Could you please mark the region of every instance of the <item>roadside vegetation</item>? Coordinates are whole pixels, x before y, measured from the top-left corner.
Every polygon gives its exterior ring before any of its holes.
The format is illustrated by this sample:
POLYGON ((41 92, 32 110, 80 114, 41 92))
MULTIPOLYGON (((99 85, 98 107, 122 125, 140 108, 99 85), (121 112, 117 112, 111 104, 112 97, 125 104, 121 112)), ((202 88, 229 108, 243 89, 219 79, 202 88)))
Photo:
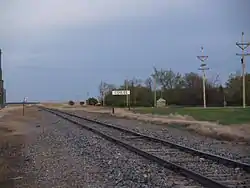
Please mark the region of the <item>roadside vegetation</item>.
MULTIPOLYGON (((99 86, 100 97, 98 100, 91 98, 87 100, 87 106, 93 106, 83 110, 99 113, 112 113, 111 106, 116 108, 114 116, 139 120, 141 121, 162 124, 169 126, 181 127, 201 134, 218 138, 224 138, 234 140, 250 140, 250 108, 242 109, 242 76, 238 73, 230 74, 225 84, 221 81, 219 75, 209 76, 206 81, 206 94, 207 108, 203 109, 202 77, 197 73, 192 72, 184 74, 181 74, 170 69, 158 69, 154 68, 153 72, 147 79, 143 80, 136 78, 130 80, 126 80, 123 85, 115 85, 111 83, 101 82, 99 86), (127 101, 126 96, 112 96, 112 90, 124 90, 127 89, 131 91, 128 99, 131 110, 127 111, 127 101), (161 98, 166 99, 166 107, 157 108, 153 107, 155 93, 157 100, 161 98), (97 104, 104 104, 105 108, 93 107, 97 104)), ((250 74, 246 74, 246 104, 250 107, 250 74)))
MULTIPOLYGON (((203 104, 202 77, 197 73, 192 72, 183 74, 181 74, 170 69, 158 69, 154 68, 153 72, 147 79, 143 80, 134 78, 130 80, 126 80, 122 85, 117 86, 111 83, 101 82, 99 87, 100 95, 100 102, 105 97, 105 102, 106 106, 122 107, 126 107, 126 96, 113 96, 111 90, 123 90, 127 88, 131 93, 129 97, 129 104, 133 110, 133 112, 141 113, 165 115, 184 115, 192 117, 196 120, 216 122, 220 124, 237 124, 250 123, 250 108, 242 109, 242 77, 240 73, 230 74, 225 84, 221 81, 219 75, 209 76, 206 81, 206 99, 208 108, 204 109, 202 108, 203 104), (166 107, 162 108, 154 108, 154 94, 156 94, 156 100, 162 98, 166 100, 166 107)), ((246 74, 246 104, 250 106, 250 74, 246 74)))
MULTIPOLYGON (((167 105, 173 106, 192 107, 196 107, 203 106, 202 77, 197 73, 192 72, 184 74, 176 73, 172 69, 166 70, 160 69, 159 71, 155 68, 152 74, 147 79, 143 80, 135 78, 125 81, 124 84, 118 85, 102 82, 99 87, 100 95, 100 102, 105 94, 105 104, 109 106, 113 105, 121 107, 126 105, 126 96, 112 96, 112 90, 119 89, 126 89, 126 85, 131 92, 129 101, 131 106, 136 107, 140 106, 143 107, 152 107, 154 103, 154 78, 156 82, 156 99, 162 98, 166 100, 167 105)), ((221 81, 219 75, 208 76, 206 83, 206 99, 208 107, 223 107, 226 101, 226 106, 242 106, 242 77, 240 73, 230 74, 225 84, 221 81)), ((250 74, 246 74, 246 101, 247 105, 250 105, 250 74)))
POLYGON ((142 107, 140 108, 136 108, 132 110, 133 112, 138 113, 146 114, 167 115, 175 115, 190 116, 196 120, 205 121, 211 121, 216 122, 220 124, 226 125, 233 124, 242 124, 249 123, 250 121, 250 108, 246 108, 244 109, 240 107, 217 107, 219 108, 213 107, 204 109, 200 107, 196 107, 176 108, 172 107, 166 108, 152 108, 142 107))

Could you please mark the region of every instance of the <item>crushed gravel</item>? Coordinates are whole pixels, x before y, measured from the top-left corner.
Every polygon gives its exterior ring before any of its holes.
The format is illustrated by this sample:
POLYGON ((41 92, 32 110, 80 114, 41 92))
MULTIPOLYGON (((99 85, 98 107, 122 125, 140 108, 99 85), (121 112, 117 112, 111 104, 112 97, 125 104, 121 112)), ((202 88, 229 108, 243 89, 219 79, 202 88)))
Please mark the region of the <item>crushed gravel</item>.
POLYGON ((62 188, 67 187, 71 188, 76 187, 92 188, 113 187, 146 187, 150 188, 155 187, 170 187, 174 188, 187 187, 191 188, 198 187, 202 187, 198 183, 186 178, 141 157, 94 134, 86 130, 68 122, 46 112, 41 112, 43 115, 43 120, 39 126, 35 125, 39 131, 33 134, 30 138, 25 151, 27 158, 21 169, 26 174, 16 181, 16 187, 58 187, 62 188))
POLYGON ((136 120, 127 119, 115 117, 107 114, 93 113, 82 111, 76 111, 70 112, 81 116, 85 116, 90 118, 97 119, 104 122, 109 123, 123 127, 128 128, 141 133, 152 136, 155 136, 162 139, 166 139, 175 143, 181 144, 182 145, 218 155, 232 159, 241 161, 246 163, 250 163, 250 146, 244 143, 224 141, 200 135, 194 132, 191 132, 187 130, 179 128, 174 128, 169 126, 159 125, 144 122, 136 120))

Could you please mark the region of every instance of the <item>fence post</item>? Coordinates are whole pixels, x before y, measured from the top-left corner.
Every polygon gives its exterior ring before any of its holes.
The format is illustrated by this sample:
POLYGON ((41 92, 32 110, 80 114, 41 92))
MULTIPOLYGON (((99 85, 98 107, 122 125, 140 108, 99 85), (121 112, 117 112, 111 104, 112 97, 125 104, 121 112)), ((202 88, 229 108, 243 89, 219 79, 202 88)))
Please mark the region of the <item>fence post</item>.
POLYGON ((23 104, 23 108, 22 113, 23 111, 23 117, 24 115, 24 101, 23 104))

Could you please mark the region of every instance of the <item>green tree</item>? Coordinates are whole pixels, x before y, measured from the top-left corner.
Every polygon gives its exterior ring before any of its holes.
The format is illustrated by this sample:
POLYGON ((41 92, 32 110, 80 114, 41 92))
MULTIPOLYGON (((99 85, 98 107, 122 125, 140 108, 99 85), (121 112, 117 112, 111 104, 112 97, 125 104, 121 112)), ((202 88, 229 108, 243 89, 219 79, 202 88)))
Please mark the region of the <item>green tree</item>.
MULTIPOLYGON (((239 73, 235 73, 230 75, 229 78, 226 83, 226 89, 225 87, 226 93, 226 97, 228 101, 229 105, 242 105, 242 90, 243 86, 242 81, 242 77, 239 73)), ((246 74, 245 82, 246 88, 246 104, 249 105, 250 105, 250 74, 246 74)))
POLYGON ((95 105, 99 102, 98 101, 96 98, 92 97, 88 99, 87 102, 89 105, 95 105))
MULTIPOLYGON (((152 77, 155 78, 157 85, 157 99, 162 97, 166 100, 169 105, 194 106, 199 106, 203 105, 203 78, 199 74, 192 72, 182 75, 179 73, 175 73, 171 70, 164 70, 162 69, 158 70, 154 68, 152 76, 147 78, 143 81, 139 79, 135 78, 128 81, 128 89, 132 92, 129 99, 132 106, 152 106, 154 97, 154 89, 152 77)), ((206 97, 208 106, 223 106, 226 99, 228 105, 242 105, 242 76, 239 74, 233 74, 235 75, 230 75, 223 88, 223 84, 219 81, 219 77, 218 75, 211 77, 206 80, 206 97)), ((126 96, 113 96, 111 92, 113 89, 107 89, 106 98, 106 105, 125 106, 126 104, 126 96)), ((247 104, 250 105, 250 75, 247 73, 246 80, 246 94, 247 104)), ((125 83, 117 87, 109 87, 113 84, 105 84, 110 86, 107 88, 119 89, 125 89, 125 83)))
POLYGON ((183 84, 183 80, 181 74, 179 73, 174 73, 171 69, 167 70, 162 70, 164 69, 157 70, 154 66, 154 73, 152 75, 156 80, 157 84, 161 85, 164 90, 169 89, 177 88, 181 88, 183 84))

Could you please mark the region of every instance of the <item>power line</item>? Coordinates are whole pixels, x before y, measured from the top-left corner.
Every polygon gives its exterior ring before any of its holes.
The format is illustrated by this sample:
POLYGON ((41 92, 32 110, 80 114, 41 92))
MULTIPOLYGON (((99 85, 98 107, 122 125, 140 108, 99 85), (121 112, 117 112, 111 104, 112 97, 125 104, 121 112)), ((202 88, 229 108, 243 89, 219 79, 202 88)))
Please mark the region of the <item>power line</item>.
POLYGON ((206 82, 206 76, 205 71, 210 69, 208 68, 206 63, 205 62, 208 58, 208 56, 203 55, 203 51, 204 49, 205 48, 201 47, 201 51, 202 55, 196 57, 201 61, 201 66, 200 64, 199 70, 201 70, 203 74, 203 105, 205 109, 206 107, 206 90, 205 86, 206 82))
POLYGON ((236 42, 236 44, 242 51, 242 53, 240 54, 236 53, 237 56, 241 56, 242 72, 242 83, 243 87, 242 90, 243 108, 247 107, 246 106, 246 99, 245 82, 245 75, 246 77, 245 71, 246 67, 245 56, 249 56, 250 54, 250 53, 245 53, 245 50, 250 46, 250 42, 244 42, 244 32, 242 32, 241 40, 240 44, 239 42, 236 42))

